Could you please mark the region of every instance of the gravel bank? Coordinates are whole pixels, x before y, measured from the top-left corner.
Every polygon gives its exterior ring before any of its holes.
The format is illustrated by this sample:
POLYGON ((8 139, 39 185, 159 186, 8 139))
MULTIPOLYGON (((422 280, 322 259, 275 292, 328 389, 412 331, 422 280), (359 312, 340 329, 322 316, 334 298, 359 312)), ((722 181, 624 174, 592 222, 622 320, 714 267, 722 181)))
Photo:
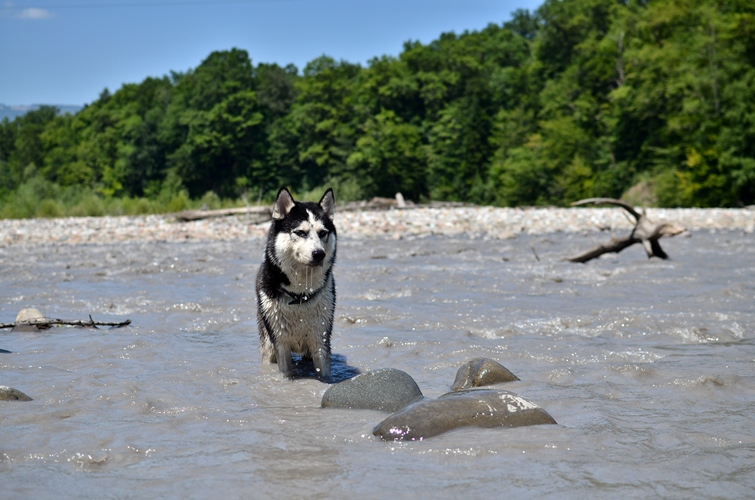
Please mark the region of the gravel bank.
MULTIPOLYGON (((610 229, 629 230, 633 225, 620 208, 528 208, 459 207, 455 208, 426 208, 336 213, 336 222, 340 237, 355 238, 382 237, 387 238, 421 237, 431 235, 466 235, 475 238, 505 239, 520 234, 543 234, 555 232, 580 232, 610 229)), ((134 241, 165 241, 247 239, 264 238, 269 223, 250 224, 245 216, 236 216, 187 222, 177 222, 170 215, 149 215, 151 216, 94 217, 47 219, 0 220, 0 246, 47 244, 89 244, 134 241)), ((740 230, 751 234, 755 229, 755 209, 648 209, 648 217, 655 222, 675 222, 690 231, 711 230, 740 230)))

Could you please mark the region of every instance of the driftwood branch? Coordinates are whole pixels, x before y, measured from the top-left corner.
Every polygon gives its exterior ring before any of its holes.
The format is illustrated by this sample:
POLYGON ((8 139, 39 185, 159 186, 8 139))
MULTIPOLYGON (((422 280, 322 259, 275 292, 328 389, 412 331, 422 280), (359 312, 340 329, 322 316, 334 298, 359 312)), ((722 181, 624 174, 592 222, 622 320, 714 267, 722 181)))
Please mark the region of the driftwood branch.
POLYGON ((634 217, 635 221, 639 221, 642 215, 636 211, 634 207, 620 200, 609 198, 588 198, 572 203, 571 206, 578 206, 588 204, 610 204, 618 206, 626 210, 630 214, 634 217))
POLYGON ((106 326, 118 328, 131 324, 131 320, 127 320, 120 322, 102 322, 94 321, 90 315, 88 320, 66 320, 47 318, 37 318, 11 323, 0 323, 0 329, 23 327, 35 327, 38 329, 47 329, 54 325, 59 325, 85 327, 89 327, 106 326))
POLYGON ((621 207, 635 219, 635 226, 630 235, 622 238, 613 238, 609 243, 601 245, 569 259, 572 262, 584 263, 606 253, 617 253, 636 243, 641 243, 646 252, 648 258, 656 257, 667 260, 668 256, 662 248, 658 240, 663 237, 671 237, 686 231, 683 227, 670 223, 655 224, 647 218, 645 210, 638 212, 630 205, 619 200, 608 198, 591 198, 575 202, 571 206, 578 206, 588 204, 609 204, 621 207))
POLYGON ((366 200, 346 203, 338 206, 336 210, 344 212, 375 211, 397 209, 409 209, 416 208, 415 204, 410 200, 406 201, 401 193, 396 193, 394 198, 378 197, 373 197, 370 201, 366 200))
POLYGON ((213 218, 225 217, 233 215, 245 215, 247 214, 256 216, 253 223, 265 222, 271 220, 272 213, 270 207, 266 206, 257 206, 253 207, 248 207, 227 209, 211 210, 187 210, 173 214, 177 221, 185 222, 213 218))
MULTIPOLYGON (((250 222, 254 224, 271 221, 272 217, 272 211, 270 206, 257 206, 253 207, 212 210, 188 210, 171 214, 179 222, 184 222, 237 215, 254 215, 250 222)), ((350 202, 338 205, 337 210, 340 212, 373 211, 396 209, 412 209, 417 207, 412 201, 404 199, 401 193, 396 193, 395 198, 375 197, 368 201, 350 202)), ((429 205, 438 207, 461 206, 465 204, 442 203, 437 203, 429 205)))

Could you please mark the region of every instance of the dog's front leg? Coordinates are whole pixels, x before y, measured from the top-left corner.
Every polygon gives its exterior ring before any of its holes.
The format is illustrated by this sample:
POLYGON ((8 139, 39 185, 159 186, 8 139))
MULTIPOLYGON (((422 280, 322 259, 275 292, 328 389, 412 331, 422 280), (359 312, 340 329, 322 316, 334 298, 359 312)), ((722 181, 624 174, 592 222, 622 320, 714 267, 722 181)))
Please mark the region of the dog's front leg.
POLYGON ((293 376, 293 370, 291 352, 290 350, 282 346, 278 346, 276 350, 277 362, 280 372, 290 378, 293 376))
POLYGON ((313 357, 313 362, 315 370, 322 379, 326 380, 330 379, 331 373, 331 363, 330 354, 326 350, 321 348, 322 349, 317 349, 313 357))

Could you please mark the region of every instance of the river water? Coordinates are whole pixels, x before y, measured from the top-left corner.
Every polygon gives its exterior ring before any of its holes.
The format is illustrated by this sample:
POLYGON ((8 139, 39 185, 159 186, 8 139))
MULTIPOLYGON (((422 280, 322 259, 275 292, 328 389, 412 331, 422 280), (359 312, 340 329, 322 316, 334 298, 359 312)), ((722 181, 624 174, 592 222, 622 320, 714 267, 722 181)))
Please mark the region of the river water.
POLYGON ((338 295, 333 341, 336 377, 345 378, 359 371, 391 367, 409 372, 429 398, 447 392, 461 363, 480 355, 498 360, 522 379, 503 387, 544 408, 559 424, 509 429, 461 429, 419 442, 384 442, 372 436, 372 428, 388 415, 375 411, 319 408, 327 384, 305 377, 290 382, 259 360, 253 280, 262 254, 262 241, 11 246, 0 249, 0 322, 11 322, 20 308, 36 307, 49 317, 134 322, 124 329, 98 330, 61 327, 38 333, 0 331, 0 382, 31 395, 32 402, 0 402, 0 469, 2 498, 202 498, 317 497, 394 498, 587 497, 749 498, 755 496, 755 254, 752 235, 739 232, 698 232, 662 242, 673 261, 648 260, 639 246, 581 265, 561 260, 608 239, 608 234, 557 234, 490 240, 438 237, 399 240, 341 239, 335 275, 338 295))

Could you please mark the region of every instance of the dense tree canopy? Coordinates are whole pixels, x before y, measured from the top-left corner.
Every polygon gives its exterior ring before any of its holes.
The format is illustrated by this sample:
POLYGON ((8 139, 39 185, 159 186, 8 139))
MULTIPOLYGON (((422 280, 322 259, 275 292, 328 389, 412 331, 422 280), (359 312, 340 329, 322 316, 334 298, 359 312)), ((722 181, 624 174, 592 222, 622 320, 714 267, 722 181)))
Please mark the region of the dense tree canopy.
POLYGON ((283 184, 302 193, 334 185, 340 200, 392 195, 398 191, 413 200, 451 200, 502 205, 563 204, 586 197, 623 197, 634 203, 664 206, 741 206, 755 203, 755 3, 747 0, 546 0, 536 12, 516 11, 510 21, 475 32, 443 34, 429 45, 408 41, 399 57, 376 57, 365 67, 323 56, 310 62, 300 73, 295 67, 253 63, 243 49, 213 52, 194 70, 126 85, 111 94, 107 90, 76 115, 60 115, 47 106, 0 124, 0 205, 17 203, 22 192, 42 200, 85 190, 101 197, 155 198, 172 192, 196 199, 209 195, 233 199, 248 192, 267 197, 283 184))

